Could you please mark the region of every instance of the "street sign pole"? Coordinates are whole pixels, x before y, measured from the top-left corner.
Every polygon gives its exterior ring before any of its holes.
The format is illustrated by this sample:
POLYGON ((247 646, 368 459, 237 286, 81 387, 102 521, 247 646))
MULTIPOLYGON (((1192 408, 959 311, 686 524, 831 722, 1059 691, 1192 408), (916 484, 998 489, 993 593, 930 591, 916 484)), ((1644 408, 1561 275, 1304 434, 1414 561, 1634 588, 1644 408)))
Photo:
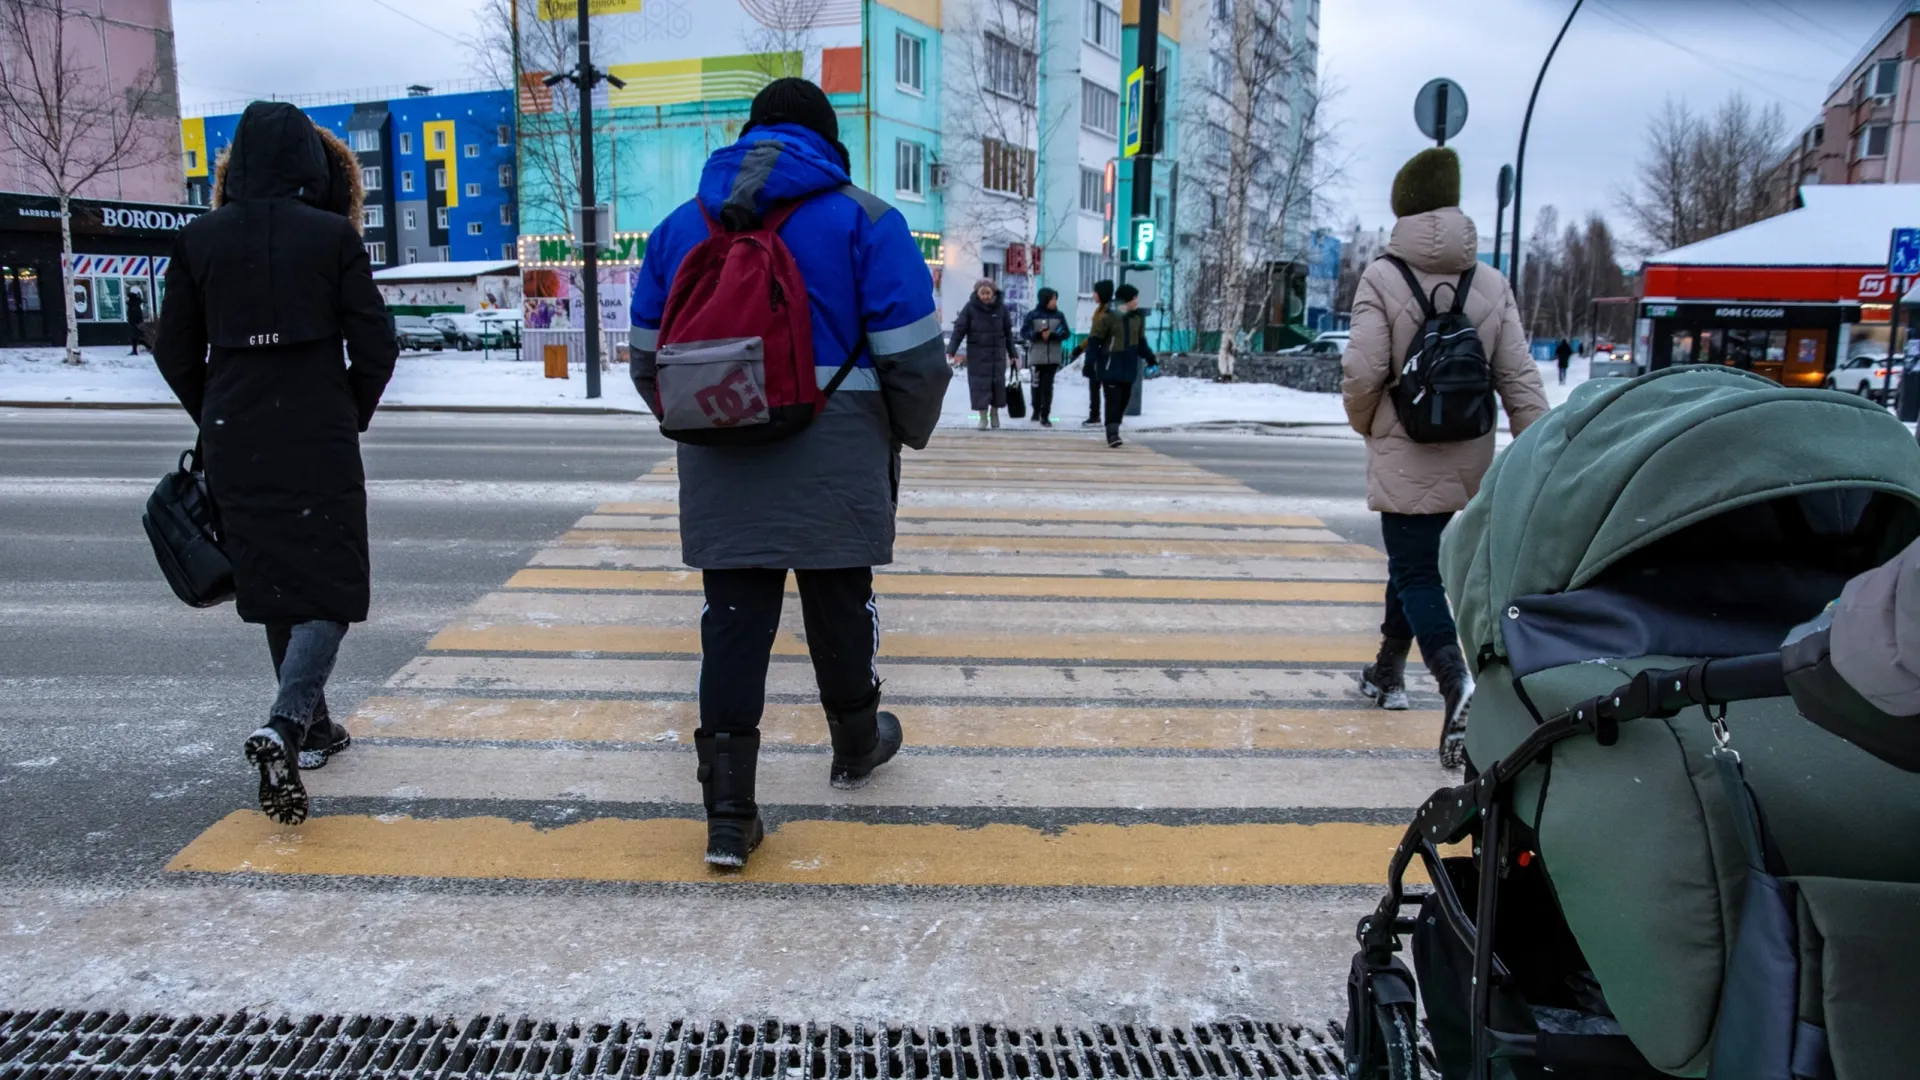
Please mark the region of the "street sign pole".
POLYGON ((1920 228, 1896 228, 1891 231, 1888 265, 1889 283, 1895 294, 1890 320, 1889 339, 1884 369, 1882 403, 1892 405, 1891 377, 1896 358, 1903 296, 1900 287, 1901 278, 1920 274, 1920 228))
POLYGON ((585 336, 586 397, 594 400, 601 396, 600 362, 601 346, 601 317, 598 294, 598 238, 592 228, 596 220, 595 170, 593 140, 592 96, 595 81, 590 48, 590 0, 577 0, 578 18, 578 84, 580 98, 581 156, 579 181, 583 224, 588 226, 577 239, 582 253, 582 275, 586 325, 585 336))
POLYGON ((1514 174, 1512 165, 1503 165, 1498 176, 1497 187, 1497 198, 1496 231, 1493 247, 1493 266, 1496 271, 1501 271, 1502 232, 1505 222, 1505 213, 1512 200, 1514 174))

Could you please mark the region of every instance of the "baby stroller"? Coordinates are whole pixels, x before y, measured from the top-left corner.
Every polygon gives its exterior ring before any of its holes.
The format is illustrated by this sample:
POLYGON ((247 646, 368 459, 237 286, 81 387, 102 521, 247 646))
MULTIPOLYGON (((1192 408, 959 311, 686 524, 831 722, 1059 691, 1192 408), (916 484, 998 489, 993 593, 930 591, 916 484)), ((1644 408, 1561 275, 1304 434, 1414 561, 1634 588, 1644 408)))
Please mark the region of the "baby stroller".
POLYGON ((1893 557, 1920 534, 1920 446, 1881 407, 1829 392, 1786 389, 1741 371, 1690 367, 1583 385, 1568 403, 1516 439, 1443 541, 1442 564, 1467 653, 1478 658, 1479 682, 1468 731, 1468 780, 1424 803, 1390 863, 1388 895, 1359 926, 1345 1033, 1351 1080, 1406 1080, 1423 1075, 1415 988, 1440 1074, 1447 1079, 1707 1076, 1727 1080, 1874 1080, 1920 1074, 1920 776, 1920 718, 1875 717, 1844 697, 1813 636, 1781 651, 1793 628, 1819 615, 1848 579, 1893 557), (1415 858, 1432 884, 1431 891, 1403 887, 1415 858), (1413 971, 1400 957, 1409 937, 1413 971))

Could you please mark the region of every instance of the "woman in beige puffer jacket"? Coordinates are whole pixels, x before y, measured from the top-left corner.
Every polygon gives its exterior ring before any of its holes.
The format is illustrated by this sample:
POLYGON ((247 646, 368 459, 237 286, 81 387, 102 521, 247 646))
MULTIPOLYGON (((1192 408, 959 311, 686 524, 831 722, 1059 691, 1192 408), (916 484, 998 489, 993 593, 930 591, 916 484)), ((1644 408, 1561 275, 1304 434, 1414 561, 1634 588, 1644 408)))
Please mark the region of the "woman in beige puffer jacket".
MULTIPOLYGON (((1378 659, 1360 674, 1360 690, 1384 708, 1407 708, 1403 669, 1413 640, 1420 640, 1423 659, 1440 685, 1445 707, 1440 756, 1449 767, 1462 764, 1465 719, 1473 688, 1438 572, 1439 539, 1447 522, 1475 494, 1492 461, 1495 435, 1453 443, 1415 443, 1402 427, 1389 392, 1424 321, 1421 306, 1398 268, 1383 258, 1365 268, 1354 297, 1350 343, 1343 358, 1343 398, 1352 428, 1367 439, 1369 508, 1380 513, 1390 563, 1383 640, 1378 659)), ((1465 310, 1479 337, 1515 435, 1548 411, 1543 385, 1530 353, 1511 287, 1497 270, 1477 262, 1477 231, 1459 207, 1459 161, 1453 150, 1428 150, 1409 161, 1394 181, 1393 204, 1398 219, 1386 251, 1408 265, 1437 310, 1451 306, 1461 275, 1473 268, 1465 310)))

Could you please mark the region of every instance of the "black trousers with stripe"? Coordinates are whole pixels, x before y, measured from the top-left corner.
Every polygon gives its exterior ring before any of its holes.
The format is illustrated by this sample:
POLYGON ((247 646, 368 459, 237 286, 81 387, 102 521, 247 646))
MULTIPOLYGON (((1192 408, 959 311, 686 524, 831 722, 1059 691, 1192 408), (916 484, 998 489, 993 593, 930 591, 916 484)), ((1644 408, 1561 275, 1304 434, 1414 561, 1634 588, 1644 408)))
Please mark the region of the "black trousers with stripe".
MULTIPOLYGON (((776 569, 731 569, 703 571, 706 605, 700 620, 703 656, 699 684, 700 727, 714 733, 751 734, 758 730, 764 708, 771 650, 777 636, 788 571, 776 569)), ((829 713, 852 713, 870 704, 878 688, 879 620, 871 567, 795 571, 807 641, 822 704, 829 713)))

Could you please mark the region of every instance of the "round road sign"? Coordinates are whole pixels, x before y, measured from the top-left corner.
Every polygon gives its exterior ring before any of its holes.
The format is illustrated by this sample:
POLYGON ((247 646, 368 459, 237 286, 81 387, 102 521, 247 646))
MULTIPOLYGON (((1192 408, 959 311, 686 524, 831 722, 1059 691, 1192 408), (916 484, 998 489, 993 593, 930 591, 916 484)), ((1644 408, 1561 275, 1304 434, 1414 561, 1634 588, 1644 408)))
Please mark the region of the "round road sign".
POLYGON ((1468 117, 1468 103, 1464 88, 1449 78, 1436 78, 1424 85, 1416 96, 1415 109, 1416 122, 1422 132, 1442 145, 1462 129, 1468 117))

